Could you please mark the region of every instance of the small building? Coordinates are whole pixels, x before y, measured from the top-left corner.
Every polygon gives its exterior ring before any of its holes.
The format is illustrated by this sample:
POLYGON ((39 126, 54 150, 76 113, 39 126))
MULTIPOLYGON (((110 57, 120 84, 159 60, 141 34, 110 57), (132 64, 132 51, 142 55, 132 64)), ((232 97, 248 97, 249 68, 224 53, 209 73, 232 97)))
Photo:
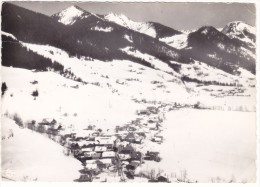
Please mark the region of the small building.
POLYGON ((40 121, 38 124, 41 125, 45 125, 52 126, 56 125, 57 121, 54 119, 44 118, 41 123, 40 121))
POLYGON ((121 149, 119 153, 122 154, 130 154, 130 155, 134 153, 135 151, 135 149, 129 144, 126 145, 126 146, 121 149))
POLYGON ((107 151, 102 153, 102 158, 114 158, 115 156, 115 152, 111 151, 107 151))
POLYGON ((118 155, 121 161, 122 160, 127 160, 131 158, 131 155, 129 154, 118 154, 118 155))
POLYGON ((143 137, 141 136, 139 136, 135 133, 131 132, 130 131, 126 137, 125 136, 125 141, 132 143, 136 143, 141 144, 143 140, 143 137))
POLYGON ((157 182, 169 182, 168 178, 167 178, 164 176, 160 176, 157 178, 157 182))
POLYGON ((92 163, 90 164, 86 164, 85 168, 90 170, 91 169, 97 169, 97 164, 96 163, 92 163))
POLYGON ((93 159, 100 159, 102 155, 103 154, 99 153, 95 152, 92 156, 93 159))
POLYGON ((83 153, 84 152, 90 152, 94 151, 94 147, 86 147, 88 148, 83 148, 81 149, 83 153))
POLYGON ((107 151, 107 147, 105 146, 95 146, 95 147, 94 151, 98 152, 102 152, 107 151))
POLYGON ((82 174, 78 180, 78 182, 92 182, 92 176, 91 176, 87 174, 82 174))
POLYGON ((135 134, 132 132, 130 132, 130 134, 129 132, 125 138, 125 141, 133 143, 135 142, 136 138, 135 134))
POLYGON ((153 143, 154 142, 162 143, 163 141, 163 137, 161 136, 154 136, 152 139, 153 143))
POLYGON ((115 139, 117 139, 113 136, 101 136, 99 137, 95 137, 95 144, 98 145, 103 145, 110 146, 108 145, 113 146, 114 142, 115 139))
POLYGON ((94 154, 97 153, 93 151, 91 152, 84 152, 84 157, 87 158, 91 158, 92 159, 94 154))

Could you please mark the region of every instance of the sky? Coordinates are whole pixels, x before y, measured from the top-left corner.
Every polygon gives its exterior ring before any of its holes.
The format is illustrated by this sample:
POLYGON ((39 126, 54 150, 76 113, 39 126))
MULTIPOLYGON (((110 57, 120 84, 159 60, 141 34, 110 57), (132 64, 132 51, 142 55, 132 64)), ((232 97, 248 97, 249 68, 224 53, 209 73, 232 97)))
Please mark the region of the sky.
POLYGON ((116 14, 123 14, 134 21, 139 21, 144 22, 149 21, 158 22, 162 24, 178 30, 189 30, 196 29, 202 26, 210 25, 219 28, 223 28, 228 22, 235 21, 242 21, 255 27, 255 21, 256 13, 254 4, 246 3, 171 3, 142 3, 98 2, 48 2, 44 2, 11 2, 14 4, 49 16, 73 5, 77 5, 87 11, 92 13, 101 14, 107 14, 112 12, 116 14))

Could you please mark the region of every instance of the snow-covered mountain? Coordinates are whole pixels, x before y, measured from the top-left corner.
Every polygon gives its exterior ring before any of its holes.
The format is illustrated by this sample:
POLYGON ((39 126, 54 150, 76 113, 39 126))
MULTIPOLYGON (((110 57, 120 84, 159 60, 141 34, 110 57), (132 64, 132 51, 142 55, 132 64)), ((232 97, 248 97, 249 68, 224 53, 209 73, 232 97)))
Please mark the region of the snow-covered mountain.
POLYGON ((118 15, 113 13, 111 13, 103 17, 107 20, 113 22, 122 26, 141 33, 145 34, 154 38, 158 38, 169 37, 177 34, 181 34, 182 33, 178 31, 171 28, 158 23, 152 22, 136 22, 130 19, 129 18, 122 14, 118 15))
POLYGON ((236 22, 231 22, 229 23, 223 28, 222 33, 226 34, 229 37, 233 39, 233 38, 237 39, 241 41, 251 48, 254 49, 255 49, 256 45, 256 29, 253 27, 241 21, 234 21, 236 22))
POLYGON ((206 63, 210 65, 223 70, 230 73, 235 73, 239 67, 243 67, 254 73, 255 73, 255 54, 246 48, 242 42, 238 40, 233 39, 224 34, 225 33, 220 32, 215 28, 211 26, 205 26, 200 28, 196 31, 189 34, 188 37, 188 43, 187 47, 182 50, 184 53, 189 54, 194 58, 206 63))
POLYGON ((74 5, 59 12, 51 16, 59 22, 64 24, 67 25, 71 25, 75 23, 78 19, 81 19, 86 18, 94 14, 92 14, 84 10, 79 7, 74 5))
POLYGON ((121 15, 117 15, 113 13, 111 13, 105 16, 106 21, 107 20, 118 24, 125 27, 150 36, 154 38, 156 38, 157 33, 156 33, 155 29, 151 23, 139 22, 135 22, 129 19, 129 18, 122 14, 121 15))

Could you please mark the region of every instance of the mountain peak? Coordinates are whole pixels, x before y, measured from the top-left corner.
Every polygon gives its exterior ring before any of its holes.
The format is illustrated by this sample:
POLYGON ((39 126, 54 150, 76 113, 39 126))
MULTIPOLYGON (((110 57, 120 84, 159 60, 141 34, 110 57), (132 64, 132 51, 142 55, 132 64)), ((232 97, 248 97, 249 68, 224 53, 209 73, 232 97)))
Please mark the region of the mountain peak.
POLYGON ((198 32, 205 35, 211 34, 215 34, 219 31, 214 27, 212 26, 204 26, 200 28, 197 32, 198 32))
POLYGON ((256 32, 255 28, 250 25, 247 24, 241 21, 232 21, 234 22, 229 22, 224 28, 222 31, 223 33, 228 34, 232 32, 234 34, 240 34, 240 33, 245 31, 255 35, 256 33, 256 32))
POLYGON ((85 17, 86 17, 91 14, 76 5, 73 5, 65 9, 60 12, 53 15, 52 17, 56 18, 58 21, 66 25, 70 25, 74 24, 76 20, 85 17))
POLYGON ((234 22, 230 22, 223 28, 222 33, 226 34, 229 38, 235 38, 245 43, 250 44, 251 47, 255 48, 256 36, 256 29, 250 25, 247 24, 241 21, 232 21, 234 22))

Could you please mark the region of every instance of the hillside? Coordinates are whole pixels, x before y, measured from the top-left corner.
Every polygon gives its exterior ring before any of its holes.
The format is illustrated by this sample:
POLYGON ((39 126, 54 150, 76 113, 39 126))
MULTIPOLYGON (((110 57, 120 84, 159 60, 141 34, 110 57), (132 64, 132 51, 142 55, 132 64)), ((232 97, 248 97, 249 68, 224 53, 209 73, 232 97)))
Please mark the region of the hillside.
POLYGON ((49 139, 43 136, 28 129, 24 129, 19 127, 14 121, 2 116, 1 132, 2 144, 1 148, 2 160, 1 170, 2 180, 21 181, 38 181, 51 182, 56 181, 71 182, 79 177, 78 171, 81 167, 80 162, 74 159, 63 154, 63 147, 49 139))
POLYGON ((242 43, 240 41, 232 39, 220 32, 215 28, 210 26, 202 27, 196 31, 189 34, 188 37, 188 44, 186 48, 182 49, 183 54, 190 55, 191 57, 203 62, 232 74, 236 74, 238 67, 242 67, 246 69, 255 74, 255 55, 251 52, 243 47, 242 43))

